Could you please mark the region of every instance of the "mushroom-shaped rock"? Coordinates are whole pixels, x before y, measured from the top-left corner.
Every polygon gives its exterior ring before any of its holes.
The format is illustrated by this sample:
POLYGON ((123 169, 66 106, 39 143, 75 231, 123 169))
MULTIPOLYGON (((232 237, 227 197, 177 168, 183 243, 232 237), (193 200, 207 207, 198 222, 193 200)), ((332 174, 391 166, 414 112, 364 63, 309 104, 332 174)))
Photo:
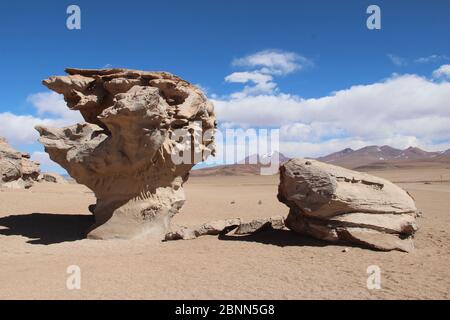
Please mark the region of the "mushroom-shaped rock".
POLYGON ((280 166, 280 181, 278 195, 278 199, 290 208, 289 214, 286 220, 286 226, 294 231, 320 239, 332 242, 350 242, 380 250, 390 250, 411 251, 413 247, 412 237, 418 228, 415 220, 417 211, 414 201, 406 191, 386 180, 371 175, 350 170, 313 160, 293 159, 280 166))
POLYGON ((121 238, 131 238, 143 235, 152 235, 156 238, 163 239, 173 215, 177 213, 185 201, 183 185, 188 178, 190 169, 198 162, 203 160, 214 151, 213 136, 216 123, 212 105, 198 88, 176 76, 163 72, 150 72, 122 69, 85 70, 79 69, 66 69, 67 76, 50 77, 42 82, 50 89, 63 95, 70 109, 80 111, 86 122, 63 128, 36 127, 40 134, 40 140, 51 159, 65 168, 71 177, 93 190, 98 202, 92 207, 96 223, 89 229, 88 237, 96 239, 121 238))

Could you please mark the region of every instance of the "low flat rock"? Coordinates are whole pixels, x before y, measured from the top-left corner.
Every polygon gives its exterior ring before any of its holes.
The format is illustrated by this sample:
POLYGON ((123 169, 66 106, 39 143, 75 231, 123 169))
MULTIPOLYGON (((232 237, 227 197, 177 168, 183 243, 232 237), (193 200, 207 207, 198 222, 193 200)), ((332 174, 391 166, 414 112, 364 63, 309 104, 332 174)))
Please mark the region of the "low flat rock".
POLYGON ((165 238, 166 241, 173 240, 189 240, 206 235, 213 235, 226 234, 232 232, 237 235, 251 234, 272 228, 275 229, 284 229, 285 227, 283 217, 279 216, 257 219, 249 221, 244 221, 239 218, 220 220, 209 222, 198 226, 190 227, 180 227, 174 231, 168 232, 165 238))
POLYGON ((177 240, 181 239, 186 240, 194 239, 200 236, 209 235, 216 235, 229 232, 232 230, 237 228, 241 223, 241 219, 237 218, 233 218, 235 219, 218 220, 206 223, 198 226, 190 227, 179 227, 177 230, 166 233, 165 240, 177 240))
POLYGON ((284 218, 280 216, 274 216, 276 217, 263 218, 241 223, 234 233, 238 235, 250 234, 272 228, 273 229, 281 229, 285 228, 284 218))

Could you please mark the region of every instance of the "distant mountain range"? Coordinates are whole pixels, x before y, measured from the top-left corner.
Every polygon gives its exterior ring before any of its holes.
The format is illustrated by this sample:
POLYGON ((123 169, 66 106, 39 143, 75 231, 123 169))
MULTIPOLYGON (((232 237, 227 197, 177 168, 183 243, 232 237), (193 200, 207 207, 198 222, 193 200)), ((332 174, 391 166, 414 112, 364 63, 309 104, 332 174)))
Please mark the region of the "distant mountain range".
POLYGON ((348 148, 316 159, 320 161, 340 166, 357 170, 374 169, 378 166, 403 162, 424 161, 443 161, 450 160, 450 149, 443 152, 428 152, 416 147, 410 147, 404 150, 393 148, 389 146, 369 146, 356 150, 348 148))
MULTIPOLYGON (((389 168, 398 168, 414 166, 418 164, 430 166, 443 164, 450 165, 450 149, 442 152, 429 152, 416 147, 410 147, 403 150, 394 148, 386 145, 384 146, 369 146, 355 150, 349 148, 315 159, 320 161, 355 170, 362 171, 377 170, 389 168)), ((238 164, 217 166, 199 169, 191 171, 191 175, 196 176, 205 176, 216 175, 220 176, 249 175, 255 175, 260 173, 261 167, 271 159, 278 156, 279 162, 282 163, 290 159, 281 153, 276 152, 271 154, 262 156, 252 155, 239 162, 238 164)))
POLYGON ((255 154, 245 158, 244 160, 240 161, 236 164, 228 165, 223 165, 192 170, 190 176, 232 176, 239 175, 243 176, 248 175, 259 175, 262 167, 268 167, 272 160, 276 161, 280 164, 289 160, 290 158, 276 151, 269 154, 261 155, 255 154))

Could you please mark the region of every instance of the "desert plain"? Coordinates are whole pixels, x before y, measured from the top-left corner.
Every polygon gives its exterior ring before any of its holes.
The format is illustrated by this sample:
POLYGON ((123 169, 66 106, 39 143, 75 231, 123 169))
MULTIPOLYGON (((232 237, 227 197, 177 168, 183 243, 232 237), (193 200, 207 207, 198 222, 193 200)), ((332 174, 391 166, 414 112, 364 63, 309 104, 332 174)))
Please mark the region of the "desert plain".
MULTIPOLYGON (((397 183, 413 196, 422 215, 418 220, 420 228, 415 237, 415 250, 410 253, 395 251, 383 252, 345 245, 334 245, 302 236, 286 230, 270 230, 251 235, 241 236, 233 235, 205 236, 192 240, 184 240, 155 243, 144 238, 132 240, 85 240, 85 230, 94 220, 87 207, 95 202, 94 194, 86 187, 73 183, 68 184, 38 183, 28 190, 0 189, 0 299, 450 299, 450 164, 431 167, 419 165, 400 169, 387 168, 368 172, 397 183), (81 271, 81 289, 69 290, 66 285, 67 268, 72 265, 79 266, 81 271), (381 271, 381 288, 369 290, 367 286, 367 267, 377 265, 381 271)), ((193 175, 185 185, 186 203, 171 224, 189 226, 215 220, 237 217, 248 219, 280 215, 287 216, 288 208, 276 199, 279 176, 244 175, 240 176, 197 176, 193 175)))

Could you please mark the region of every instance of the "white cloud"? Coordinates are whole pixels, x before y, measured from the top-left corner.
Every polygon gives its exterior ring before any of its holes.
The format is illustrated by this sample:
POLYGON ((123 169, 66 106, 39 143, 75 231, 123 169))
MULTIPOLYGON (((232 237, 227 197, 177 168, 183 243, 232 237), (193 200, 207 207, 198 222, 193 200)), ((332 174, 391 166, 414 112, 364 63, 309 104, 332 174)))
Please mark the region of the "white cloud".
POLYGON ((407 61, 406 59, 396 55, 392 54, 387 54, 387 56, 391 61, 394 65, 399 66, 403 66, 407 65, 407 61))
POLYGON ((52 126, 58 127, 63 126, 67 126, 74 123, 72 121, 65 119, 54 119, 35 117, 31 115, 17 115, 9 112, 0 113, 0 123, 2 124, 0 127, 0 136, 6 138, 8 142, 14 145, 29 144, 36 142, 38 138, 38 132, 33 128, 37 125, 52 126))
POLYGON ((286 52, 278 50, 265 50, 237 59, 235 59, 232 64, 239 67, 249 68, 255 70, 235 72, 225 77, 225 81, 232 83, 239 83, 246 84, 244 89, 229 96, 234 99, 241 99, 250 96, 265 94, 274 94, 277 90, 277 85, 274 80, 274 76, 282 76, 302 69, 313 64, 311 61, 304 57, 292 52, 286 52))
POLYGON ((41 172, 53 172, 61 174, 63 174, 67 173, 64 169, 50 159, 48 154, 44 152, 38 152, 40 151, 36 152, 31 153, 31 159, 40 163, 41 172))
POLYGON ((312 61, 302 56, 292 52, 288 52, 277 50, 265 50, 237 59, 235 59, 232 64, 239 67, 248 67, 253 69, 258 68, 262 74, 263 73, 277 75, 285 75, 305 68, 312 65, 312 61))
POLYGON ((436 70, 432 74, 434 78, 450 78, 450 64, 446 64, 441 66, 436 70))
POLYGON ((82 118, 79 112, 71 110, 67 107, 66 103, 63 98, 63 96, 54 92, 39 92, 41 93, 32 94, 27 97, 27 101, 33 105, 37 112, 39 116, 47 115, 56 116, 68 120, 72 120, 75 122, 82 121, 82 118))
MULTIPOLYGON (((417 58, 412 60, 412 62, 422 64, 440 62, 438 61, 450 60, 450 56, 436 54, 432 54, 432 55, 417 58)), ((397 55, 392 54, 388 53, 387 56, 395 66, 404 66, 408 65, 408 59, 402 57, 397 55)))
POLYGON ((4 137, 12 144, 16 146, 23 144, 31 144, 37 141, 38 133, 34 128, 36 125, 53 126, 60 127, 74 124, 83 120, 79 112, 68 109, 62 97, 56 93, 44 92, 29 95, 27 100, 33 107, 36 110, 37 116, 29 115, 19 115, 8 112, 0 113, 0 136, 4 137))
POLYGON ((242 91, 234 93, 232 96, 234 98, 239 98, 244 97, 248 95, 271 93, 275 90, 277 86, 275 82, 273 82, 273 78, 271 75, 260 73, 262 72, 255 71, 251 72, 235 72, 229 75, 224 80, 231 83, 252 83, 252 85, 246 85, 242 91))
POLYGON ((433 55, 431 55, 424 57, 417 58, 415 61, 417 63, 426 63, 437 62, 443 60, 450 60, 450 57, 445 55, 431 54, 433 55))
MULTIPOLYGON (((66 105, 62 96, 52 92, 43 92, 32 94, 28 96, 27 100, 33 107, 37 116, 29 114, 19 115, 9 112, 4 112, 0 113, 0 136, 6 138, 8 142, 21 151, 25 151, 31 147, 35 148, 41 146, 37 144, 39 133, 33 128, 37 125, 42 125, 52 127, 63 127, 75 124, 75 123, 84 121, 81 115, 78 111, 71 111, 66 105)), ((50 171, 64 173, 65 171, 55 163, 51 161, 45 153, 41 152, 33 152, 32 158, 42 163, 42 171, 50 171)))
POLYGON ((340 148, 373 144, 389 144, 395 147, 405 147, 413 145, 431 149, 450 147, 450 110, 449 106, 450 96, 450 82, 444 81, 437 83, 426 78, 410 74, 400 76, 395 75, 383 81, 367 85, 357 85, 320 98, 304 99, 298 96, 285 94, 269 94, 214 100, 218 119, 231 125, 245 127, 281 127, 282 148, 287 148, 291 154, 315 155, 338 150, 340 148))
POLYGON ((262 83, 272 81, 273 77, 269 75, 260 73, 261 72, 236 72, 227 76, 225 79, 227 82, 242 83, 246 83, 250 81, 256 83, 262 83))

